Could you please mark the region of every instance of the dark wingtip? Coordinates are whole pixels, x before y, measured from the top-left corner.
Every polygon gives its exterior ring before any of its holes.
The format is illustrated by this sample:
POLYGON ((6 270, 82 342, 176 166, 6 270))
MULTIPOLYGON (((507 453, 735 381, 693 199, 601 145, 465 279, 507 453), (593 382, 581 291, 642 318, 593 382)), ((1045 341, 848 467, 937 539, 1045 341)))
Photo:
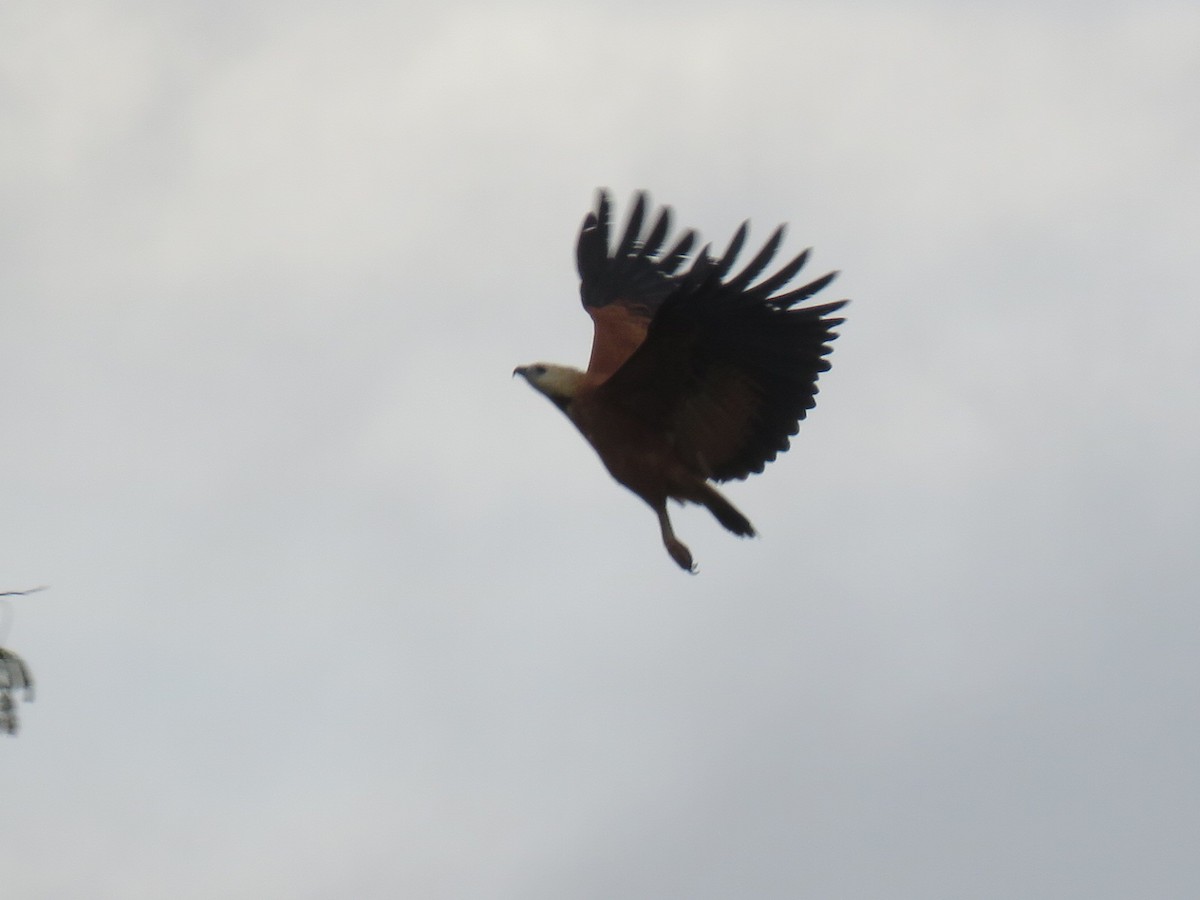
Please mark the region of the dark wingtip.
POLYGON ((663 206, 642 247, 641 254, 646 257, 651 258, 657 255, 669 231, 671 222, 671 210, 669 206, 663 206))
POLYGON ((744 269, 727 284, 730 289, 740 291, 746 289, 770 262, 780 247, 786 232, 786 226, 781 224, 772 232, 767 241, 759 252, 744 269))
MULTIPOLYGON (((836 271, 832 271, 798 288, 778 295, 769 299, 769 303, 780 308, 790 307, 807 299, 822 290, 836 278, 839 273, 836 271)), ((837 302, 836 306, 830 304, 829 309, 839 308, 850 301, 844 300, 837 302)), ((823 305, 820 309, 826 309, 823 305)))
POLYGON ((647 192, 642 189, 634 193, 634 204, 629 216, 625 231, 615 255, 618 259, 632 254, 639 241, 648 201, 647 192))
POLYGON ((602 272, 608 258, 608 232, 610 207, 608 191, 604 187, 596 190, 596 203, 594 211, 587 213, 581 227, 576 247, 577 271, 585 284, 602 272))
POLYGON ((726 250, 719 263, 718 276, 723 279, 730 271, 741 251, 749 232, 749 220, 744 220, 735 232, 726 250))
POLYGON ((606 187, 601 187, 596 189, 595 195, 596 199, 596 212, 598 217, 607 219, 607 213, 610 202, 609 198, 610 196, 609 191, 606 187))

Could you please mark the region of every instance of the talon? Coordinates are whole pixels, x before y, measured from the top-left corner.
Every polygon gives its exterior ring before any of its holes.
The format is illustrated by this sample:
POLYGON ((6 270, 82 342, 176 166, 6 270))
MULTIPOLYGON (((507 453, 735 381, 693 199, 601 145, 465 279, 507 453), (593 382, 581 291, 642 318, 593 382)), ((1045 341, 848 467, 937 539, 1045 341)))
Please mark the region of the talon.
POLYGON ((691 554, 688 548, 682 542, 677 539, 671 539, 666 545, 667 550, 675 562, 682 568, 693 574, 698 571, 691 554))
POLYGON ((689 549, 674 536, 664 502, 663 505, 655 507, 661 530, 663 544, 674 561, 682 568, 690 573, 695 574, 697 570, 689 549))

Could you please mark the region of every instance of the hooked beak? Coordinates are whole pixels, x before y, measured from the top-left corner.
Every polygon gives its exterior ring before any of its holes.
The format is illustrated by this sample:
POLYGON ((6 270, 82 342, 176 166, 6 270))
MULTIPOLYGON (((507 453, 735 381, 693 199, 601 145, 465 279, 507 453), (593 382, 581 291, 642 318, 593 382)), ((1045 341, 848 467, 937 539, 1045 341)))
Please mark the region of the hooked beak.
POLYGON ((512 377, 516 378, 517 374, 527 378, 527 367, 523 366, 518 366, 513 370, 512 377))

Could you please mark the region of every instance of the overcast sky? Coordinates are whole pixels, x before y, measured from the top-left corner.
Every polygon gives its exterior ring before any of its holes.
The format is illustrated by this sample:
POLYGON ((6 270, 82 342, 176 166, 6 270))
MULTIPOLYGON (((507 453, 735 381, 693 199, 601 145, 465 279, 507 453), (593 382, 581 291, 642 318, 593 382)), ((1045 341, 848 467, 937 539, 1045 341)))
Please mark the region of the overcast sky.
POLYGON ((1194 898, 1200 888, 1200 368, 1200 11, 1194 3, 580 3, 14 2, 0 6, 0 457, 4 504, 0 589, 52 588, 20 599, 4 645, 24 656, 39 684, 17 737, 0 739, 0 889, 6 898, 502 898, 868 898, 882 900, 1194 898), (613 189, 621 219, 638 187, 719 245, 748 217, 755 238, 788 221, 788 250, 815 247, 810 272, 843 271, 824 296, 853 298, 817 407, 786 456, 727 493, 762 535, 739 541, 695 506, 673 515, 701 570, 689 578, 664 553, 652 512, 613 482, 565 418, 510 374, 517 363, 586 363, 591 325, 578 304, 573 239, 599 185, 613 189))

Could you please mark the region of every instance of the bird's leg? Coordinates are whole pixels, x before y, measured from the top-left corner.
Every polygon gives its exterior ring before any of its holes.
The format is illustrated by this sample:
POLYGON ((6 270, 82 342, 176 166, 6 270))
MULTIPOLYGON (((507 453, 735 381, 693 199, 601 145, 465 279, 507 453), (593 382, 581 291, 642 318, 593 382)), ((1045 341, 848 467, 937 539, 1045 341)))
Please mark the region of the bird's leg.
POLYGON ((668 516, 665 503, 655 508, 658 517, 664 545, 673 560, 682 568, 693 574, 697 571, 690 552, 686 545, 676 538, 668 516))

